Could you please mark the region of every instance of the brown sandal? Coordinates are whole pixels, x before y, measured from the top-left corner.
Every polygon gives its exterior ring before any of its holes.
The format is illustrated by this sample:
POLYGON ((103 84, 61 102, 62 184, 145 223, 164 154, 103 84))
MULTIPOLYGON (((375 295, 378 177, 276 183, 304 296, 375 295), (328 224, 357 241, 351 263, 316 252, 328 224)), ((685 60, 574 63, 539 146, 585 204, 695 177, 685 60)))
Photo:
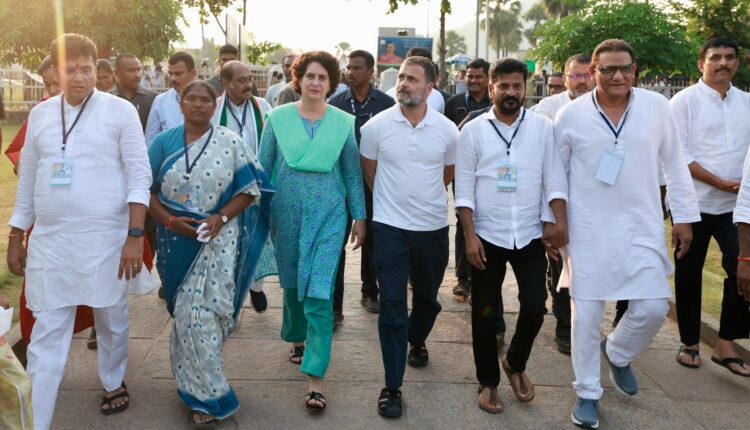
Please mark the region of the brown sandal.
POLYGON ((105 394, 102 398, 100 408, 101 413, 105 415, 109 415, 121 412, 125 410, 129 407, 129 395, 124 381, 121 386, 123 389, 123 391, 117 394, 107 397, 105 394), (127 398, 127 400, 122 404, 118 406, 113 406, 114 401, 123 398, 127 398), (102 408, 105 404, 109 406, 107 409, 102 408))
POLYGON ((478 390, 478 397, 477 402, 480 409, 491 414, 497 414, 502 412, 504 408, 502 402, 497 394, 497 387, 480 386, 478 390), (484 389, 489 389, 489 402, 483 404, 481 400, 481 396, 484 389), (489 405, 493 403, 498 406, 493 407, 489 405))
POLYGON ((507 361, 507 355, 502 360, 502 367, 506 374, 515 397, 521 402, 530 402, 535 396, 535 390, 533 384, 527 387, 522 376, 524 372, 517 372, 511 368, 507 361), (520 389, 512 382, 515 376, 518 380, 520 389), (520 390, 524 390, 527 394, 524 396, 520 390))

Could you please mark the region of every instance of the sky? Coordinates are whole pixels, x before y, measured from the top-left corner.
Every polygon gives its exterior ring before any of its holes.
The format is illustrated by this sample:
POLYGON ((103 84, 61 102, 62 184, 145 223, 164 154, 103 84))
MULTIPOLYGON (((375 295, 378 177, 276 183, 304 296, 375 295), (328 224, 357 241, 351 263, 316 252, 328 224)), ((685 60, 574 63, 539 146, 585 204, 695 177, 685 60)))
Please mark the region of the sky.
MULTIPOLYGON (((418 5, 401 5, 395 13, 387 14, 388 0, 247 0, 247 25, 258 41, 269 41, 276 42, 295 50, 305 50, 321 49, 335 52, 335 46, 342 41, 348 42, 355 49, 363 49, 375 52, 377 47, 378 27, 415 27, 418 35, 434 37, 437 43, 439 28, 439 14, 440 0, 421 0, 418 5)), ((453 13, 446 17, 446 29, 458 28, 474 21, 476 10, 476 0, 453 0, 453 13)), ((197 48, 201 47, 201 29, 197 10, 190 10, 185 13, 188 23, 182 27, 186 40, 186 47, 197 48)), ((212 37, 220 44, 224 42, 224 36, 212 16, 204 29, 207 38, 212 37)), ((236 9, 242 5, 242 1, 237 1, 229 10, 241 23, 242 16, 236 9)))

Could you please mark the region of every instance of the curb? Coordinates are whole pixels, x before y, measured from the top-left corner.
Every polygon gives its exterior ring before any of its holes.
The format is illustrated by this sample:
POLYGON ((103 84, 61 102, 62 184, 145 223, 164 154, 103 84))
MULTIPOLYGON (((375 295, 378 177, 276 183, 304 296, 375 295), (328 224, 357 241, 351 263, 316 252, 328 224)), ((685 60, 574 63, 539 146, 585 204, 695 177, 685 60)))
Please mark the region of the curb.
MULTIPOLYGON (((707 344, 713 348, 716 344, 718 337, 720 323, 712 316, 702 311, 701 314, 701 341, 707 344)), ((735 346, 739 356, 746 362, 750 362, 750 340, 746 339, 735 340, 735 346)), ((676 323, 677 323, 677 318, 675 301, 674 297, 669 297, 669 308, 668 317, 676 323)))

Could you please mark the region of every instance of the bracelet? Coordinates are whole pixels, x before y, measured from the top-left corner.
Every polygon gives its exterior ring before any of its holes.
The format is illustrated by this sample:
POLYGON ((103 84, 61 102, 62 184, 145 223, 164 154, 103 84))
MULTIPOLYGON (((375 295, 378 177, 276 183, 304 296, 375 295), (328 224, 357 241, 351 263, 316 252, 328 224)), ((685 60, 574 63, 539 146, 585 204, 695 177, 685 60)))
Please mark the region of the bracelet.
POLYGON ((738 257, 737 260, 738 262, 745 261, 750 261, 750 257, 738 257))
POLYGON ((12 238, 16 238, 23 239, 25 238, 25 234, 12 234, 12 233, 7 237, 12 238))
POLYGON ((173 231, 172 224, 173 222, 176 218, 176 216, 172 215, 168 220, 166 224, 166 226, 169 231, 173 231))

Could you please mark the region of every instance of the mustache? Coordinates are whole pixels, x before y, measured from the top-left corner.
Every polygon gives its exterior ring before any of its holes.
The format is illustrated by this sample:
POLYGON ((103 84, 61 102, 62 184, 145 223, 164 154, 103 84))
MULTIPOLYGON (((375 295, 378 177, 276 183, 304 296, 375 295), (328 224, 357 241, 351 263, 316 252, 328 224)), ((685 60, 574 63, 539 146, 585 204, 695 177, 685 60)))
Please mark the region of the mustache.
POLYGON ((716 72, 725 71, 729 72, 730 70, 729 68, 725 67, 721 67, 717 69, 716 72))
POLYGON ((504 103, 512 101, 518 104, 519 102, 520 104, 520 98, 513 96, 504 96, 500 101, 500 103, 504 103))

